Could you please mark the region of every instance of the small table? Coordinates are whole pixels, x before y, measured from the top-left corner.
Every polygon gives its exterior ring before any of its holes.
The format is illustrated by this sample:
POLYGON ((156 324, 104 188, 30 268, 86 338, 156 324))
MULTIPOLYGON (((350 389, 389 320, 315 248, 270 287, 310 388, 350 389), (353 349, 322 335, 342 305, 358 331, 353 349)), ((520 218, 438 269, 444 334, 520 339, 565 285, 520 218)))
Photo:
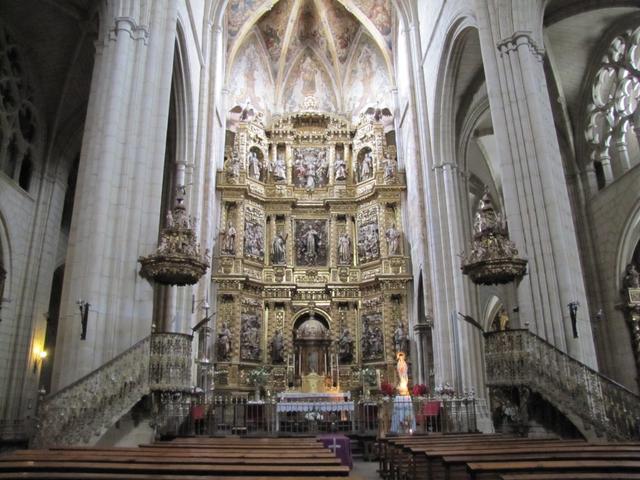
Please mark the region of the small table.
POLYGON ((349 437, 341 434, 324 434, 316 437, 323 443, 323 445, 327 448, 331 449, 336 456, 336 457, 340 459, 342 465, 352 468, 353 464, 351 448, 351 441, 349 437))

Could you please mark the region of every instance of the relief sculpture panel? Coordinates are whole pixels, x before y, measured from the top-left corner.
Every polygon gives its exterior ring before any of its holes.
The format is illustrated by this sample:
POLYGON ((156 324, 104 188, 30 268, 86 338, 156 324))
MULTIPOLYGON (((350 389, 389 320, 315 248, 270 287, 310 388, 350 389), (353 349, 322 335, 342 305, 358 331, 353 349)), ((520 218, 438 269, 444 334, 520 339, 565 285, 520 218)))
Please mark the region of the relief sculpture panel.
POLYGON ((373 206, 361 211, 358 217, 358 256, 360 263, 364 263, 375 260, 380 258, 379 236, 378 211, 377 207, 373 206))
POLYGON ((382 360, 384 357, 384 346, 382 326, 383 326, 383 320, 382 313, 376 312, 363 314, 362 319, 362 326, 361 343, 362 357, 364 361, 373 361, 382 360))
POLYGON ((244 254, 244 256, 255 259, 261 262, 264 262, 264 213, 260 210, 258 208, 247 206, 245 210, 244 254))
POLYGON ((296 264, 300 266, 327 266, 327 220, 296 220, 295 225, 296 253, 296 264))
POLYGON ((327 152, 325 148, 311 147, 306 148, 298 148, 294 149, 294 186, 310 189, 327 185, 328 181, 328 165, 327 152))

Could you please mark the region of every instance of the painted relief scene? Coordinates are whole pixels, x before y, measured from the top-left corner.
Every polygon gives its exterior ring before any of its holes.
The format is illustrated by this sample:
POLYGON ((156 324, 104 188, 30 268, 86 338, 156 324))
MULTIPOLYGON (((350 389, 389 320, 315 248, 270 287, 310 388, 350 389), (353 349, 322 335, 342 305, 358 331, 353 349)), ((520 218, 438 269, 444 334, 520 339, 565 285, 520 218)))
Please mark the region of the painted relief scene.
POLYGON ((362 212, 358 224, 358 258, 361 263, 365 263, 380 258, 380 245, 378 220, 376 207, 372 207, 362 212))
POLYGON ((362 323, 361 346, 362 358, 364 362, 380 360, 384 357, 383 323, 383 317, 380 312, 362 314, 362 323))
POLYGON ((245 214, 244 249, 244 255, 247 257, 262 261, 264 260, 264 238, 263 213, 259 210, 251 207, 247 207, 245 214))
POLYGON ((311 148, 300 148, 294 149, 294 159, 293 163, 294 181, 295 186, 308 189, 312 189, 325 186, 328 182, 328 166, 327 150, 323 148, 309 147, 311 148))
POLYGON ((250 361, 259 361, 261 356, 261 319, 259 315, 255 313, 243 313, 241 317, 240 350, 240 356, 241 360, 250 361))
POLYGON ((300 266, 327 266, 327 220, 295 220, 296 264, 300 266))

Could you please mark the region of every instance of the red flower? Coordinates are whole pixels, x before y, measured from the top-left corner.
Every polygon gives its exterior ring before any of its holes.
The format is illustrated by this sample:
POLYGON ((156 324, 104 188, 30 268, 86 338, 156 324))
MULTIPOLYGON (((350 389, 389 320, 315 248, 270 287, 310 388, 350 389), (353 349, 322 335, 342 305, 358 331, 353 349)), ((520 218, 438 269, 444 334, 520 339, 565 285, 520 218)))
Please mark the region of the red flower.
POLYGON ((389 396, 393 396, 395 393, 395 387, 387 381, 383 381, 381 385, 380 389, 384 395, 389 396))
POLYGON ((429 389, 426 385, 422 384, 417 384, 413 386, 412 392, 413 396, 423 396, 427 394, 429 389))

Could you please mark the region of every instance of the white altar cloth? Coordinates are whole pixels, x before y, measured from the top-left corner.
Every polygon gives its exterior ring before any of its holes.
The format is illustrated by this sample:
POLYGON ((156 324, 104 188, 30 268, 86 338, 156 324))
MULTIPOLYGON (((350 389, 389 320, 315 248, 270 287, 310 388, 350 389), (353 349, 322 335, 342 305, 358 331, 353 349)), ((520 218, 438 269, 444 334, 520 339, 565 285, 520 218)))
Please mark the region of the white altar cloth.
POLYGON ((347 411, 351 412, 354 411, 354 401, 333 401, 323 402, 313 401, 309 402, 303 401, 296 401, 294 402, 281 402, 277 403, 277 412, 308 412, 312 411, 321 412, 332 412, 347 411))

